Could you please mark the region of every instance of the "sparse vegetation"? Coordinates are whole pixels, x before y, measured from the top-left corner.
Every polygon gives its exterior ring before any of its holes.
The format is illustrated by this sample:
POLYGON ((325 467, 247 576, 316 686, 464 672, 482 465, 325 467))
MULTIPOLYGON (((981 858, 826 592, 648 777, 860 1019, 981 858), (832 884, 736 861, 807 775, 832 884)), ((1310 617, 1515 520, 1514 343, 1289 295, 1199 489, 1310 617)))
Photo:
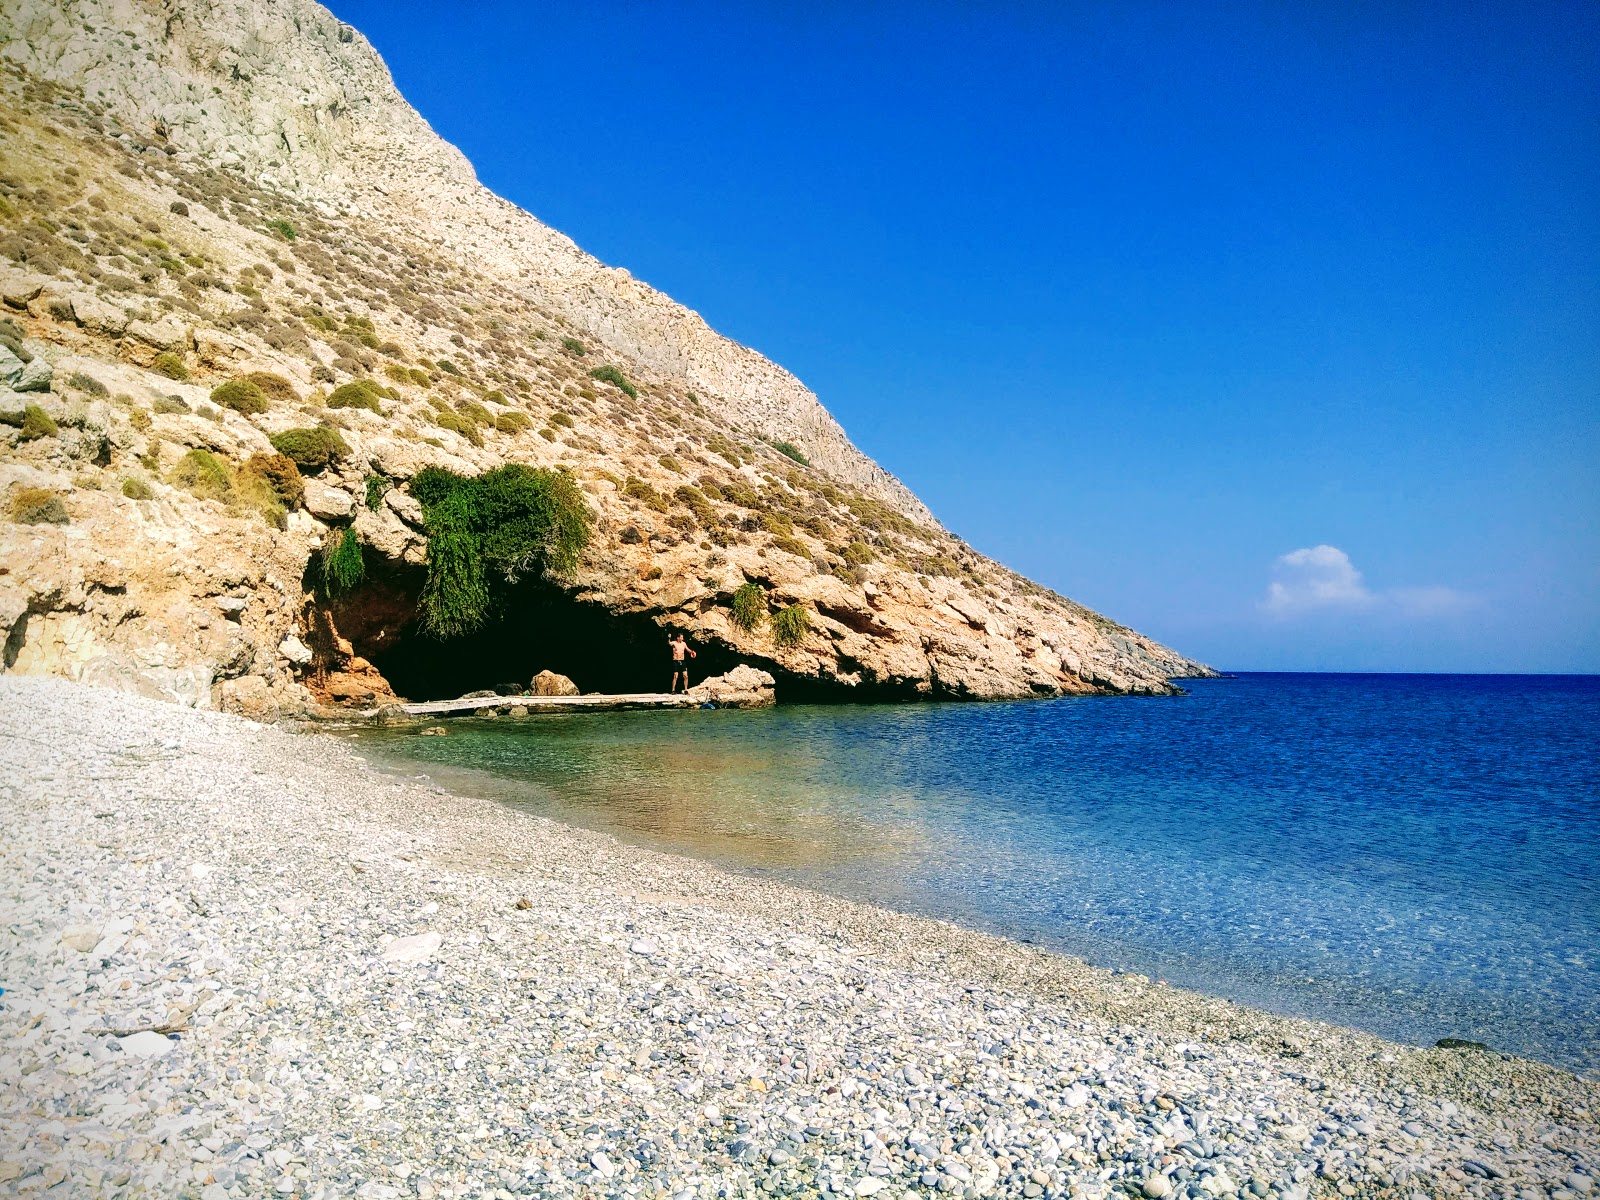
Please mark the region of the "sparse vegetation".
POLYGON ((292 242, 296 240, 298 236, 297 230, 288 220, 281 218, 266 221, 265 228, 274 233, 286 241, 292 242))
POLYGON ((792 647, 800 644, 810 630, 810 611, 800 604, 791 604, 773 614, 771 618, 772 635, 775 644, 782 648, 792 647))
POLYGON ((736 589, 732 596, 730 606, 730 617, 734 625, 747 632, 753 631, 766 619, 768 606, 764 590, 757 584, 752 581, 747 581, 736 589))
POLYGON ((94 377, 81 372, 72 372, 67 379, 67 385, 75 389, 94 396, 105 396, 109 394, 109 390, 104 384, 94 377))
POLYGON ((121 487, 122 494, 127 498, 140 501, 153 499, 155 494, 149 483, 139 477, 128 477, 123 480, 121 487))
POLYGON ((849 566, 862 566, 873 561, 876 556, 872 548, 862 541, 855 541, 844 547, 840 555, 849 566))
POLYGON ((366 477, 365 484, 365 505, 371 511, 377 511, 382 505, 384 496, 393 486, 392 481, 380 474, 371 474, 366 477))
POLYGON ((428 532, 428 574, 419 604, 423 630, 438 638, 455 638, 479 628, 499 610, 508 589, 522 578, 543 572, 561 575, 571 571, 589 538, 591 514, 573 476, 564 470, 550 471, 511 464, 469 478, 441 468, 425 468, 411 482, 411 493, 423 506, 428 532))
POLYGON ((570 336, 561 338, 561 344, 564 351, 573 356, 582 357, 586 355, 586 348, 583 342, 570 336))
POLYGON ((70 516, 61 498, 51 489, 39 487, 17 487, 8 500, 11 521, 21 524, 70 524, 70 516))

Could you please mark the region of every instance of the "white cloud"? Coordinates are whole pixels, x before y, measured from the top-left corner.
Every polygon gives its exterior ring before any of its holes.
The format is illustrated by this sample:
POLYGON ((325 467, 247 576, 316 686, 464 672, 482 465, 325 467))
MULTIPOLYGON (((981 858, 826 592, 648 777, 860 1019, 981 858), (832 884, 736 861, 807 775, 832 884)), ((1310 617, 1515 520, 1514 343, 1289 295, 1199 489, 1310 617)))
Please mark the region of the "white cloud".
POLYGON ((1475 598, 1443 586, 1398 587, 1376 591, 1370 588, 1346 552, 1334 546, 1323 544, 1292 551, 1277 558, 1272 579, 1261 607, 1272 615, 1284 617, 1313 612, 1385 612, 1407 617, 1424 618, 1458 613, 1476 604, 1475 598))
POLYGON ((1264 607, 1271 612, 1282 614, 1315 609, 1348 609, 1369 607, 1375 599, 1346 553, 1334 546, 1323 544, 1313 547, 1298 549, 1280 557, 1275 564, 1276 577, 1269 585, 1264 607))

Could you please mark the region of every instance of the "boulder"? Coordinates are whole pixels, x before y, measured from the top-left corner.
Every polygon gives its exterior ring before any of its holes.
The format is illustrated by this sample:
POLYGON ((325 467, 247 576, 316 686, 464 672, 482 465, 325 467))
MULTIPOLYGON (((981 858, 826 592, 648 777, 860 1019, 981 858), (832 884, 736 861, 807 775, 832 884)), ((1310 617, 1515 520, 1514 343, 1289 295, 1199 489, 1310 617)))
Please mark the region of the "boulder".
POLYGON ((297 636, 290 634, 279 644, 279 652, 292 663, 298 666, 304 666, 310 664, 314 658, 313 653, 297 636))
POLYGON ((65 298, 71 307, 74 321, 85 329, 111 337, 119 337, 126 331, 129 321, 128 314, 121 308, 103 299, 91 292, 72 292, 65 298))
POLYGON ((190 337, 188 327, 173 315, 169 314, 155 321, 133 320, 128 325, 126 331, 129 336, 158 350, 184 350, 189 345, 190 337))
POLYGON ((45 276, 22 271, 8 266, 0 270, 0 299, 9 307, 20 310, 25 309, 32 300, 39 295, 48 282, 45 276))
POLYGON ((571 679, 548 670, 543 670, 532 678, 529 691, 538 696, 574 696, 580 694, 580 690, 571 679))
POLYGON ((711 702, 721 707, 746 708, 761 708, 775 705, 775 678, 769 673, 742 663, 723 675, 709 678, 689 690, 689 695, 702 702, 711 702))
POLYGON ((353 500, 348 492, 314 481, 308 481, 305 486, 304 505, 306 511, 319 519, 332 521, 347 519, 354 510, 353 500))
POLYGON ((228 368, 249 362, 256 356, 256 352, 250 343, 234 334, 212 328, 202 327, 195 330, 193 336, 193 346, 201 363, 212 368, 228 368))

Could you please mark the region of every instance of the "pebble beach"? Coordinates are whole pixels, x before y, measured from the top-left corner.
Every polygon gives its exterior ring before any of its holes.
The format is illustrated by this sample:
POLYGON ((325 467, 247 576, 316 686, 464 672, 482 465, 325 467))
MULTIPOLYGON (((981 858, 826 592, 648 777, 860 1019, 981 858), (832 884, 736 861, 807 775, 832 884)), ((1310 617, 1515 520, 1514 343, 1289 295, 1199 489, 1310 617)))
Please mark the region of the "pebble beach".
POLYGON ((1273 1198, 1479 1195, 1529 1200, 1593 1198, 1600 1169, 1600 1087, 1552 1067, 1475 1047, 1413 1048, 1337 1027, 1266 1014, 976 932, 719 870, 371 769, 345 741, 50 680, 0 677, 0 1195, 233 1197, 748 1196, 1273 1198))

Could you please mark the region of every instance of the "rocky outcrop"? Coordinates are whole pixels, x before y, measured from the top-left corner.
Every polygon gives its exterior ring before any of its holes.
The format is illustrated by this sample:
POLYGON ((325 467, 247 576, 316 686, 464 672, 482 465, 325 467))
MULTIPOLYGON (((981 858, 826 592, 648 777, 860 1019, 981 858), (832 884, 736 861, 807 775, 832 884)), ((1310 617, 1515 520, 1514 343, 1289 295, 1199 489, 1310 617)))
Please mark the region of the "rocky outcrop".
POLYGON ((714 704, 718 707, 745 708, 762 708, 775 706, 776 700, 775 680, 770 673, 742 664, 724 674, 707 679, 689 690, 689 695, 702 702, 714 704))
MULTIPOLYGON (((685 630, 730 695, 763 694, 740 670, 837 696, 980 698, 1174 690, 1169 680, 1208 669, 987 560, 944 530, 911 494, 856 449, 811 393, 784 371, 477 185, 469 166, 409 109, 362 38, 309 0, 171 0, 161 6, 19 0, 0 9, 0 118, 6 123, 8 173, 0 178, 0 305, 0 502, 15 508, 43 490, 68 514, 64 526, 0 521, 0 622, 7 671, 63 675, 263 718, 334 704, 380 707, 396 699, 387 664, 421 642, 416 606, 428 565, 426 516, 409 483, 430 465, 470 474, 508 463, 571 471, 592 513, 594 536, 575 570, 548 583, 539 602, 552 644, 583 637, 586 662, 646 661, 637 691, 658 688, 660 630, 685 630), (348 593, 324 587, 323 553, 350 536, 360 548, 363 577, 348 593), (211 396, 218 384, 256 372, 271 392, 239 412, 211 396), (735 620, 733 595, 754 585, 767 616, 735 620), (301 456, 285 468, 280 444, 301 456)), ((510 661, 491 641, 477 686, 497 686, 555 660, 510 661)))

